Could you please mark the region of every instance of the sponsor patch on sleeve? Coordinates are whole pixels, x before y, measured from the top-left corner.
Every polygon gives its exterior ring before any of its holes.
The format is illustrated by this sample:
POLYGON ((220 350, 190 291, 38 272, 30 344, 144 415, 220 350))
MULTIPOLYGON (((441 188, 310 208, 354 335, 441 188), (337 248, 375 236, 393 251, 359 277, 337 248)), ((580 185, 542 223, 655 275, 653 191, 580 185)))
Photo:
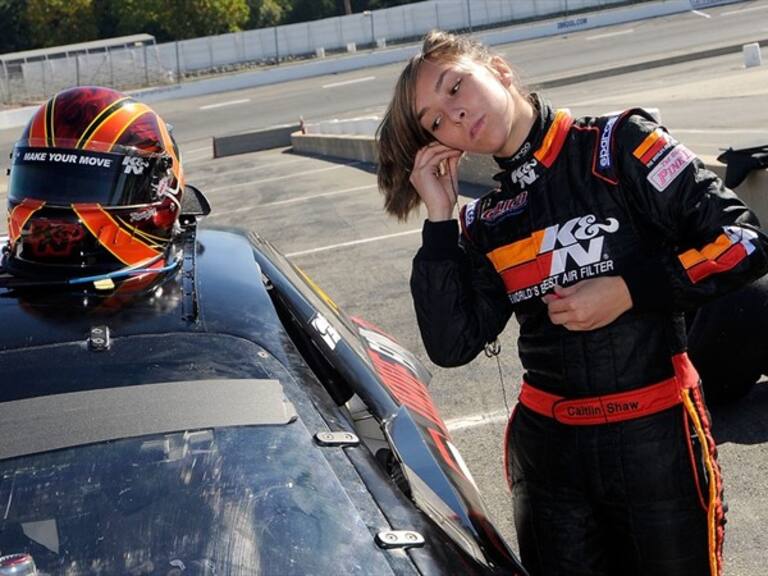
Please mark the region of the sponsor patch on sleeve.
POLYGON ((660 128, 656 128, 652 133, 648 135, 638 147, 634 150, 633 155, 647 167, 652 168, 664 154, 677 143, 672 137, 660 128))
POLYGON ((647 180, 660 192, 664 191, 677 176, 695 159, 695 155, 683 145, 678 144, 648 173, 647 180))

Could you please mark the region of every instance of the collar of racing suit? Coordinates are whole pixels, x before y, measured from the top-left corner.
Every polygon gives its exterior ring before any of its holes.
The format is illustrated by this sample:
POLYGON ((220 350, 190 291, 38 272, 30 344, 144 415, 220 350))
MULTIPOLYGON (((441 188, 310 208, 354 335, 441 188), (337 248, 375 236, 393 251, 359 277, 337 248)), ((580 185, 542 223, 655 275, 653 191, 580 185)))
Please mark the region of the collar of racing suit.
POLYGON ((516 171, 531 169, 540 169, 533 155, 540 147, 555 117, 555 112, 549 103, 538 94, 532 93, 530 99, 538 115, 525 140, 516 153, 508 157, 500 157, 494 156, 494 159, 502 171, 493 176, 493 179, 499 182, 502 190, 516 193, 520 191, 519 187, 512 181, 511 177, 516 171))

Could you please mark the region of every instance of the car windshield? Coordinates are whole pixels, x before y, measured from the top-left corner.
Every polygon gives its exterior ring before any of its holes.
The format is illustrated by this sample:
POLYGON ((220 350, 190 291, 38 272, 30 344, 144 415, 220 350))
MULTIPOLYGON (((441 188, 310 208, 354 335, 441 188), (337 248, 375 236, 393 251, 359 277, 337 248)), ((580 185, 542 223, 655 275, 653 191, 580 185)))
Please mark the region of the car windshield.
POLYGON ((92 575, 337 574, 341 565, 345 574, 391 574, 391 569, 335 472, 313 438, 320 417, 289 372, 262 347, 250 341, 223 334, 174 334, 171 355, 167 333, 115 338, 111 349, 94 354, 79 342, 0 351, 4 383, 24 383, 0 387, 0 428, 7 432, 0 447, 0 555, 28 552, 42 574, 92 575), (148 394, 143 406, 136 407, 137 399, 148 394))
POLYGON ((299 419, 284 425, 197 430, 125 439, 0 461, 0 554, 23 552, 31 554, 40 572, 48 574, 282 574, 335 574, 340 561, 348 574, 390 573, 375 555, 368 530, 353 510, 324 458, 311 448, 312 440, 299 419))

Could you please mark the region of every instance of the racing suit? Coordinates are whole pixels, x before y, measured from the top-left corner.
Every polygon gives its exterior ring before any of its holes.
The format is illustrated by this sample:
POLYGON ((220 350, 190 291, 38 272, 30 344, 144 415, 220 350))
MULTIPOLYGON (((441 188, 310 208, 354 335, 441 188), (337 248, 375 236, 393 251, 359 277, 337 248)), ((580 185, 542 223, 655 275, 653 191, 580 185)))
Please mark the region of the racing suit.
POLYGON ((522 394, 507 429, 504 461, 515 504, 515 520, 522 559, 532 575, 721 575, 724 515, 721 479, 708 417, 695 370, 687 359, 683 312, 762 275, 768 267, 767 242, 753 213, 685 148, 639 108, 615 115, 574 119, 532 95, 539 117, 516 155, 500 160, 499 188, 463 207, 457 220, 424 223, 422 247, 414 258, 411 287, 423 342, 433 362, 449 367, 468 363, 501 332, 513 312, 519 323, 518 351, 525 371, 522 394), (550 322, 542 295, 589 278, 619 275, 625 280, 634 306, 607 326, 589 331, 571 331, 550 322))

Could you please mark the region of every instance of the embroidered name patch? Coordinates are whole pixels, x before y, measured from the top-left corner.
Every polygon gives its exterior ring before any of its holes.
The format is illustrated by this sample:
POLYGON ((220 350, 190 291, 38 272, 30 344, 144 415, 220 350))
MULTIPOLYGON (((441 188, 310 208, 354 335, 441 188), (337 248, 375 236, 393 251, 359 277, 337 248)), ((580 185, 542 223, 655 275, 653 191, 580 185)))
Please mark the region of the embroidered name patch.
POLYGON ((496 223, 510 216, 521 213, 527 204, 528 198, 528 192, 524 190, 519 194, 513 198, 500 201, 494 206, 482 212, 480 218, 485 222, 492 223, 496 223))
POLYGON ((694 159, 695 155, 683 145, 677 145, 649 172, 647 178, 650 183, 660 192, 664 191, 669 185, 694 159))

